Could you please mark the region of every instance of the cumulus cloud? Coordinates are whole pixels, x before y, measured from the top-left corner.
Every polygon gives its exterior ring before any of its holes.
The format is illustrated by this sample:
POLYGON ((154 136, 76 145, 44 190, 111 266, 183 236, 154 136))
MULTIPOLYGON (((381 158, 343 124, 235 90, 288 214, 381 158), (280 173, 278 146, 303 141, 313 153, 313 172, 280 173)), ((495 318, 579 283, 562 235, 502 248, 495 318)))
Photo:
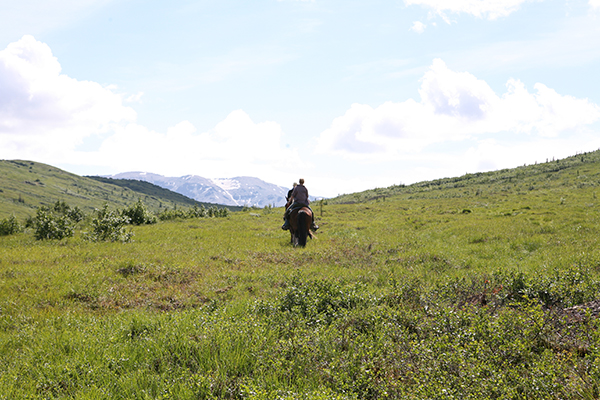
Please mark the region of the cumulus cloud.
POLYGON ((168 129, 166 133, 156 132, 138 124, 130 124, 117 128, 116 133, 103 142, 99 150, 93 156, 100 160, 108 156, 112 159, 113 168, 121 171, 128 170, 143 170, 172 175, 181 175, 193 173, 201 173, 210 177, 221 176, 270 174, 268 170, 291 168, 303 165, 295 150, 283 149, 281 144, 283 133, 280 125, 274 122, 255 123, 244 110, 237 110, 232 112, 212 129, 206 132, 197 133, 196 128, 188 121, 183 121, 168 129))
POLYGON ((136 123, 136 111, 122 103, 139 101, 143 94, 121 95, 114 92, 115 88, 103 86, 95 82, 75 80, 61 73, 61 66, 47 45, 36 40, 31 36, 25 36, 0 52, 0 158, 21 158, 58 164, 97 166, 120 172, 127 170, 145 170, 158 173, 183 175, 193 173, 222 176, 248 174, 259 176, 274 176, 273 172, 304 165, 295 151, 282 147, 283 132, 280 125, 274 122, 255 122, 242 110, 233 111, 212 129, 199 134, 191 122, 183 121, 160 133, 136 123), (102 141, 98 148, 81 151, 83 140, 94 135, 102 141))
POLYGON ((426 27, 426 25, 419 21, 415 21, 412 26, 411 29, 413 31, 420 34, 421 33, 423 33, 426 27))
POLYGON ((538 137, 557 137, 566 130, 575 130, 600 120, 600 107, 584 99, 562 95, 540 83, 534 85, 535 93, 530 93, 522 82, 512 79, 508 81, 506 93, 498 96, 486 82, 466 72, 451 71, 442 60, 436 59, 421 80, 420 102, 410 99, 402 103, 387 102, 376 108, 367 105, 353 104, 347 112, 333 121, 330 128, 321 133, 317 146, 317 153, 335 154, 347 157, 368 160, 394 159, 400 155, 415 154, 432 144, 461 141, 485 137, 485 135, 507 132, 538 137))
POLYGON ((600 0, 589 0, 589 4, 592 9, 600 9, 600 0))
POLYGON ((73 150, 85 137, 110 131, 115 124, 134 120, 137 116, 133 109, 123 106, 121 96, 95 82, 79 81, 62 74, 60 65, 47 45, 36 40, 31 36, 25 36, 18 41, 10 44, 0 52, 0 87, 2 91, 0 98, 0 144, 5 157, 27 154, 34 154, 59 157, 67 151, 73 150))
POLYGON ((487 18, 491 20, 501 17, 507 16, 511 13, 519 9, 522 3, 529 1, 537 1, 535 0, 497 0, 493 1, 485 0, 404 0, 406 5, 421 5, 434 9, 432 10, 446 19, 445 12, 458 13, 467 13, 479 18, 487 18))

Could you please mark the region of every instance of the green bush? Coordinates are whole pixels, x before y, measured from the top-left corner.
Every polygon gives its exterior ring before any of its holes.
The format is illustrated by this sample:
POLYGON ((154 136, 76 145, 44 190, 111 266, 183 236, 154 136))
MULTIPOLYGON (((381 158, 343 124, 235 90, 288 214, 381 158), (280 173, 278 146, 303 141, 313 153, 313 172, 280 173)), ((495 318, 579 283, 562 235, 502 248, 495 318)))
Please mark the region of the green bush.
POLYGON ((56 215, 46 207, 38 208, 34 222, 34 235, 37 240, 55 239, 60 240, 64 238, 74 236, 74 232, 75 222, 65 215, 56 215))
POLYGON ((184 219, 189 218, 188 214, 182 210, 180 209, 174 209, 170 210, 165 210, 159 214, 158 218, 162 221, 174 220, 179 219, 184 219))
POLYGON ((50 210, 57 214, 62 216, 66 216, 74 222, 76 223, 81 221, 85 218, 85 214, 83 212, 79 207, 75 206, 76 207, 71 207, 63 201, 57 201, 50 210))
POLYGON ((212 206, 207 209, 203 206, 198 208, 196 205, 187 211, 180 209, 165 210, 159 214, 158 218, 162 221, 180 219, 203 218, 224 217, 228 217, 230 213, 229 209, 224 207, 220 209, 216 207, 212 206))
POLYGON ((85 215, 81 209, 79 207, 75 206, 76 207, 73 207, 68 210, 66 215, 73 221, 77 223, 77 222, 81 222, 85 217, 85 215))
POLYGON ((215 216, 218 217, 222 217, 224 218, 229 216, 230 214, 230 212, 228 208, 220 208, 222 209, 218 209, 215 216))
POLYGON ((193 207, 189 209, 187 214, 189 219, 190 218, 203 218, 207 217, 207 211, 205 207, 204 206, 200 207, 196 206, 195 204, 193 207))
POLYGON ((134 233, 125 231, 125 226, 130 222, 130 218, 116 211, 112 211, 108 209, 108 204, 106 204, 100 209, 95 209, 95 215, 92 220, 92 232, 85 233, 84 237, 88 240, 96 242, 97 241, 108 241, 117 242, 115 241, 128 242, 130 241, 134 233))
POLYGON ((139 199, 134 205, 130 207, 123 210, 121 215, 128 217, 131 224, 140 225, 153 224, 157 222, 157 218, 152 213, 148 211, 144 203, 139 199))
POLYGON ((14 215, 13 215, 0 221, 0 236, 11 235, 19 232, 23 229, 14 215))
POLYGON ((50 207, 42 206, 37 212, 35 217, 27 219, 26 226, 34 228, 34 235, 37 240, 56 239, 60 240, 66 237, 70 237, 74 236, 74 229, 77 223, 84 219, 85 215, 79 207, 71 207, 63 201, 58 201, 50 207))

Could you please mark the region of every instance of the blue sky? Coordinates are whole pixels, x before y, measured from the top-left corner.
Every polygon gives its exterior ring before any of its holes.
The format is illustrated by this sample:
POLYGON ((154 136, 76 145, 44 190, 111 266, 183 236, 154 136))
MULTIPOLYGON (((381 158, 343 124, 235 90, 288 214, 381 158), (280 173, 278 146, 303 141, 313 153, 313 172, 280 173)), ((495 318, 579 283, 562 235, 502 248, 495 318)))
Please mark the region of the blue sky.
POLYGON ((366 189, 518 166, 600 149, 600 0, 369 0, 143 1, 135 0, 24 0, 0 3, 0 158, 42 161, 81 175, 144 171, 173 176, 195 174, 210 178, 254 176, 286 187, 303 176, 311 194, 329 196, 366 189))

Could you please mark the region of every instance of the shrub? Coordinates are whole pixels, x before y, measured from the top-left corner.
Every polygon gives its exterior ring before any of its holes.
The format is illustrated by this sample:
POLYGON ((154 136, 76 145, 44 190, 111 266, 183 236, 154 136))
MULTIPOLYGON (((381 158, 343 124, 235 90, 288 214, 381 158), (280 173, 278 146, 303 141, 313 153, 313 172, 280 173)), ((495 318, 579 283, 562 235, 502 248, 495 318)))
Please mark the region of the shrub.
POLYGON ((19 232, 23 229, 19 223, 14 215, 12 215, 8 218, 4 219, 0 221, 0 236, 2 236, 14 234, 19 232))
POLYGON ((92 220, 92 232, 87 233, 83 236, 88 240, 93 241, 116 241, 129 242, 133 236, 133 232, 126 232, 124 226, 130 222, 130 218, 116 211, 112 211, 108 209, 108 204, 106 204, 100 209, 95 210, 95 215, 92 220))
POLYGON ((74 228, 75 224, 67 215, 56 215, 46 207, 38 208, 34 222, 34 228, 35 230, 34 235, 37 240, 54 239, 60 240, 66 237, 72 237, 74 234, 74 228))
POLYGON ((207 216, 210 217, 228 217, 229 215, 229 209, 227 208, 223 208, 219 209, 219 208, 213 206, 213 207, 208 208, 207 212, 207 216))
POLYGON ((71 208, 66 202, 62 201, 57 201, 49 210, 57 215, 66 216, 74 222, 76 223, 81 221, 85 218, 85 214, 83 212, 80 208, 76 206, 71 208))
POLYGON ((228 217, 230 213, 229 209, 225 207, 220 209, 216 207, 212 206, 207 209, 203 206, 199 207, 195 205, 187 211, 181 210, 182 209, 165 210, 159 214, 158 218, 162 221, 169 220, 181 219, 222 217, 228 217))
POLYGON ((159 214, 158 218, 162 221, 168 220, 183 219, 188 218, 188 214, 187 214, 182 210, 178 209, 175 209, 171 210, 165 210, 159 214))
POLYGON ((75 223, 80 222, 85 218, 85 214, 83 212, 79 207, 75 206, 76 207, 69 208, 69 209, 66 214, 66 216, 70 218, 72 221, 77 222, 75 223))
POLYGON ((370 298, 363 293, 364 288, 359 285, 349 286, 341 286, 336 282, 324 280, 314 280, 306 282, 300 282, 294 277, 291 286, 281 298, 278 307, 280 311, 296 314, 313 322, 317 321, 323 323, 328 324, 340 316, 343 310, 349 310, 372 303, 376 303, 376 298, 370 298))
POLYGON ((122 215, 128 217, 131 224, 138 225, 153 224, 157 222, 157 218, 152 213, 148 211, 144 203, 139 199, 133 206, 127 208, 122 211, 122 215))
POLYGON ((34 235, 37 240, 54 239, 60 240, 66 237, 72 237, 74 234, 74 229, 77 223, 83 220, 85 215, 79 207, 71 207, 63 201, 57 201, 53 206, 49 207, 42 206, 37 212, 35 218, 28 218, 25 226, 34 228, 34 235))
POLYGON ((207 211, 205 207, 203 206, 199 207, 195 205, 191 208, 190 208, 187 214, 189 219, 190 218, 205 218, 207 215, 207 211))

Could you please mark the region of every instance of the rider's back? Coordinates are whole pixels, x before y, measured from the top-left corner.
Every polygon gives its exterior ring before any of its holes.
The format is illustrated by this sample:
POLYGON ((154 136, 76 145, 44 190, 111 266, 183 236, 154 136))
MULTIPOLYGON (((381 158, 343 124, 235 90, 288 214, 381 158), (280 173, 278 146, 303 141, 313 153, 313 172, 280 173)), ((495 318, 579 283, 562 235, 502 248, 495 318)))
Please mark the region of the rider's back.
POLYGON ((309 198, 308 191, 304 185, 300 184, 293 189, 292 196, 294 198, 294 202, 307 205, 309 204, 309 198))

